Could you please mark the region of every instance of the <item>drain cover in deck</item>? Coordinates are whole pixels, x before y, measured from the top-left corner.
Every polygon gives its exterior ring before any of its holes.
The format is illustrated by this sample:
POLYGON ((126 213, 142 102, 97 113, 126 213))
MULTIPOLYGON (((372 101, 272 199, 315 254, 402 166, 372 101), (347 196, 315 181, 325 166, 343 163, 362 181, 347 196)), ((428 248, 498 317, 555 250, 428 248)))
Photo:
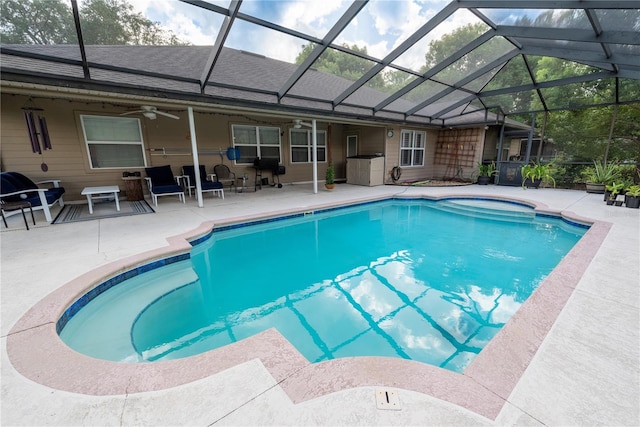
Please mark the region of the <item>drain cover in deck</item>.
POLYGON ((397 391, 389 389, 376 389, 376 403, 377 409, 388 410, 401 410, 401 407, 397 391))

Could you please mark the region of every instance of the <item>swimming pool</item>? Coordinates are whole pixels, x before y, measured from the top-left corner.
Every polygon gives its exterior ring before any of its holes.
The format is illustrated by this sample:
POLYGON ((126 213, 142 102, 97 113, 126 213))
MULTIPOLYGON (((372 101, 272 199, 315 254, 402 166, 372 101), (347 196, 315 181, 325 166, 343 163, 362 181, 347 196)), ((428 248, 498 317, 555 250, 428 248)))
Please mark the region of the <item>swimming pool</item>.
POLYGON ((228 344, 274 326, 312 362, 347 356, 373 355, 409 358, 460 372, 467 365, 586 231, 586 227, 554 217, 536 215, 530 207, 483 200, 391 200, 329 211, 322 211, 257 225, 228 227, 215 231, 209 238, 197 240, 190 257, 177 257, 170 264, 130 278, 114 286, 106 286, 72 306, 58 323, 61 338, 75 350, 102 359, 136 362, 183 357, 228 344))

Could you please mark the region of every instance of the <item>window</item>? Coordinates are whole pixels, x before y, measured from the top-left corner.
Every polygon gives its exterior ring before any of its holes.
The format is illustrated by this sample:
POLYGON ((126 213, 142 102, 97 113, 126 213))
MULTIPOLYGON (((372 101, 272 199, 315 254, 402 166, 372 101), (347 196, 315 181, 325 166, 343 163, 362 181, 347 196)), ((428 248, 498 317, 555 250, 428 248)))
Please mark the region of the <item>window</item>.
POLYGON ((402 130, 400 153, 400 166, 424 166, 424 161, 425 146, 426 134, 424 131, 420 131, 402 130))
MULTIPOLYGON (((291 153, 291 163, 309 163, 313 161, 312 154, 312 131, 303 129, 290 129, 291 153)), ((326 131, 316 131, 317 145, 317 162, 326 162, 326 131)))
POLYGON ((91 169, 121 168, 146 167, 142 134, 139 119, 122 117, 82 115, 80 117, 91 169))
POLYGON ((280 163, 280 129, 276 127, 265 127, 245 125, 233 125, 232 128, 234 147, 240 149, 240 158, 236 160, 236 164, 253 164, 256 157, 277 159, 280 163))

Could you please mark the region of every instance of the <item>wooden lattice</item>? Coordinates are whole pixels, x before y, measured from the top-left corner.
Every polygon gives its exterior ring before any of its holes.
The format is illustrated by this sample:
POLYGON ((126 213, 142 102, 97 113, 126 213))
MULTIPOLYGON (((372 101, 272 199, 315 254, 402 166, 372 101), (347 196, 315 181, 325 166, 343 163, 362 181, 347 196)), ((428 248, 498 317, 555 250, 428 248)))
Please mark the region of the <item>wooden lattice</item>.
POLYGON ((452 168, 465 167, 474 167, 475 149, 475 144, 471 142, 450 142, 442 141, 437 143, 434 160, 434 163, 440 165, 445 165, 452 168))

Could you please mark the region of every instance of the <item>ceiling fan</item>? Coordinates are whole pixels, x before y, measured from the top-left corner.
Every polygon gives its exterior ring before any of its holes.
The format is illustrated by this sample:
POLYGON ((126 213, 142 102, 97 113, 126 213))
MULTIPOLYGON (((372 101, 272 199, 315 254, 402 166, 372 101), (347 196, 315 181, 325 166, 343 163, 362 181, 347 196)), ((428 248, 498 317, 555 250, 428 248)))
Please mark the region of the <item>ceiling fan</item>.
POLYGON ((121 116, 141 113, 142 115, 151 120, 156 119, 157 115, 168 117, 174 119, 179 119, 179 117, 172 114, 166 112, 160 111, 155 106, 141 105, 139 110, 131 111, 124 113, 120 114, 121 116))

